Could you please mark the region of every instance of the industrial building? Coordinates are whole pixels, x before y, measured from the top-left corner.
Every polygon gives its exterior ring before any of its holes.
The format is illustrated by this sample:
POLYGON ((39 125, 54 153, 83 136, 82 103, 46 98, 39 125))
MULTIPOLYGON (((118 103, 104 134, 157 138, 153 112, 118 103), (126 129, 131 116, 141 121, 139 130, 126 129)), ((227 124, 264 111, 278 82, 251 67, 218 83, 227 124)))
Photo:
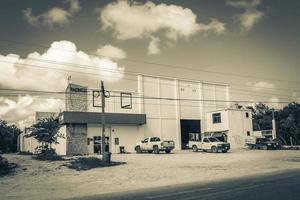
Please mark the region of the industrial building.
MULTIPOLYGON (((135 144, 146 137, 155 136, 159 137, 163 140, 175 140, 175 149, 179 150, 185 148, 189 139, 189 133, 200 133, 203 135, 222 134, 227 141, 231 143, 232 148, 238 148, 244 145, 244 139, 248 134, 252 135, 252 121, 251 112, 243 109, 230 109, 229 87, 227 84, 198 81, 148 75, 137 75, 137 91, 130 88, 120 91, 105 89, 111 93, 106 99, 105 114, 106 129, 105 134, 106 148, 113 153, 120 153, 120 147, 124 148, 126 152, 134 152, 135 144)), ((59 144, 55 146, 59 154, 64 155, 81 155, 99 153, 101 149, 101 136, 102 132, 101 119, 101 101, 97 94, 98 91, 93 91, 87 87, 71 83, 69 83, 65 94, 66 103, 65 110, 59 114, 59 121, 62 126, 60 131, 65 137, 59 139, 59 144)))
MULTIPOLYGON (((229 88, 226 84, 197 81, 145 75, 138 75, 137 80, 137 91, 126 90, 120 91, 111 91, 110 96, 112 97, 106 99, 106 140, 109 150, 113 153, 119 153, 119 147, 124 147, 126 152, 133 152, 136 143, 146 137, 153 136, 157 136, 164 140, 174 140, 177 150, 184 148, 188 141, 188 134, 191 132, 204 132, 206 124, 206 113, 215 110, 229 107, 229 88)), ((97 153, 101 148, 101 109, 93 106, 101 101, 94 100, 89 88, 70 83, 66 91, 66 110, 60 114, 60 121, 63 126, 67 139, 65 151, 67 155, 74 154, 86 154, 97 153)))

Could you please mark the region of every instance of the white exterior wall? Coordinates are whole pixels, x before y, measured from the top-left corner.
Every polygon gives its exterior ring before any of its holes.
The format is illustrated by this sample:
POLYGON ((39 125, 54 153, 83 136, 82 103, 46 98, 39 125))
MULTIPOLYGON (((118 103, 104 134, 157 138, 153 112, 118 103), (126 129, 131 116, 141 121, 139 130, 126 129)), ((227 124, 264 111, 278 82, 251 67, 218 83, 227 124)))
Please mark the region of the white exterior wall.
POLYGON ((56 148, 56 153, 59 155, 66 155, 66 138, 67 140, 66 131, 66 125, 65 125, 61 127, 59 131, 62 136, 63 136, 62 138, 58 138, 58 144, 55 144, 52 146, 55 150, 56 148))
POLYGON ((25 133, 23 133, 25 132, 21 133, 20 138, 20 151, 22 152, 26 152, 35 153, 36 146, 37 148, 39 145, 38 141, 35 138, 31 137, 25 137, 25 133))
MULTIPOLYGON (((36 149, 39 145, 39 143, 35 138, 31 137, 25 137, 25 133, 22 133, 20 136, 20 151, 22 152, 26 152, 35 153, 36 149)), ((66 126, 62 126, 59 131, 63 136, 63 138, 58 138, 58 144, 54 144, 53 143, 52 148, 56 149, 56 153, 59 155, 66 155, 66 126)))
MULTIPOLYGON (((158 99, 138 98, 132 98, 132 109, 121 109, 121 97, 111 97, 106 99, 106 112, 119 113, 127 113, 146 114, 146 124, 139 126, 111 126, 110 130, 114 129, 116 132, 108 132, 111 136, 109 141, 114 142, 114 137, 120 137, 120 146, 125 146, 127 151, 133 150, 132 145, 146 137, 157 136, 164 140, 175 140, 175 149, 181 149, 181 138, 180 119, 201 120, 201 130, 203 131, 206 125, 205 113, 218 108, 224 108, 228 106, 223 102, 216 102, 216 100, 228 100, 228 86, 224 84, 211 83, 189 80, 184 80, 167 77, 162 77, 147 75, 138 75, 137 80, 137 86, 138 92, 130 88, 119 91, 110 92, 112 96, 120 96, 120 92, 125 92, 132 93, 132 96, 153 97, 158 99), (189 101, 180 101, 175 99, 189 99, 189 101)), ((101 136, 101 125, 92 125, 88 124, 88 138, 91 138, 95 135, 101 136)), ((101 112, 101 108, 93 108, 92 95, 88 95, 88 112, 101 112)), ((88 145, 89 152, 93 152, 93 141, 88 145)), ((111 145, 112 152, 117 152, 118 148, 111 145)))
POLYGON ((220 111, 210 112, 206 114, 206 127, 205 132, 222 131, 229 130, 229 120, 228 111, 226 110, 222 110, 220 111), (212 115, 218 113, 222 114, 221 115, 221 123, 213 123, 213 120, 212 115))
POLYGON ((246 110, 232 109, 227 109, 225 110, 221 110, 213 112, 210 112, 206 114, 207 118, 207 127, 206 132, 221 131, 229 130, 228 131, 228 141, 231 145, 231 148, 240 148, 244 147, 245 143, 245 139, 247 138, 247 132, 248 130, 251 137, 253 134, 252 115, 251 111, 246 110), (212 114, 214 114, 215 113, 221 113, 221 123, 217 123, 213 124, 212 118, 212 114), (247 119, 246 117, 246 113, 248 113, 249 117, 247 119))
POLYGON ((244 147, 245 143, 245 139, 247 138, 247 131, 249 131, 251 136, 252 134, 253 136, 252 116, 250 111, 244 111, 230 110, 228 111, 229 121, 229 125, 228 140, 231 144, 232 149, 233 148, 240 148, 244 147), (246 118, 246 112, 248 112, 250 118, 246 118))
POLYGON ((215 100, 228 100, 229 96, 227 93, 229 89, 227 85, 209 83, 187 80, 182 80, 165 77, 156 77, 144 75, 140 75, 138 79, 139 81, 139 95, 147 97, 156 97, 160 99, 142 99, 141 102, 140 109, 147 117, 147 124, 143 125, 145 137, 158 136, 165 140, 175 140, 175 149, 181 149, 181 142, 180 119, 191 119, 201 120, 201 130, 203 131, 205 127, 205 112, 219 108, 227 108, 226 102, 220 103, 215 102, 215 100), (169 100, 166 98, 175 99, 189 99, 189 101, 169 100), (204 100, 210 100, 208 101, 202 101, 204 100))
MULTIPOLYGON (((114 153, 119 153, 119 149, 120 145, 125 147, 125 151, 129 152, 133 152, 135 146, 137 142, 141 141, 144 137, 144 136, 143 132, 139 126, 135 126, 115 125, 107 125, 105 132, 105 136, 110 138, 109 139, 109 147, 111 152, 114 153), (115 145, 115 138, 119 138, 119 145, 115 145)), ((102 126, 99 124, 88 124, 87 129, 87 138, 92 138, 95 136, 101 136, 102 134, 102 126)), ((93 155, 94 151, 94 141, 90 141, 90 143, 88 146, 88 153, 93 155)))

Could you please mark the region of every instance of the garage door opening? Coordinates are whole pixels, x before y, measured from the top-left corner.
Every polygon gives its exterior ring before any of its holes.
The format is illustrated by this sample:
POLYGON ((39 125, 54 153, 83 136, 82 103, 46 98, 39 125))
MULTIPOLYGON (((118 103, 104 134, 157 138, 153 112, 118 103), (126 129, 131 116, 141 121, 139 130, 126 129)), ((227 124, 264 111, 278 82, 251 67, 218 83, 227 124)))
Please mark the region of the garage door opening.
POLYGON ((182 149, 186 149, 188 144, 189 138, 189 133, 201 133, 200 120, 190 120, 182 119, 180 120, 181 134, 181 143, 182 149))

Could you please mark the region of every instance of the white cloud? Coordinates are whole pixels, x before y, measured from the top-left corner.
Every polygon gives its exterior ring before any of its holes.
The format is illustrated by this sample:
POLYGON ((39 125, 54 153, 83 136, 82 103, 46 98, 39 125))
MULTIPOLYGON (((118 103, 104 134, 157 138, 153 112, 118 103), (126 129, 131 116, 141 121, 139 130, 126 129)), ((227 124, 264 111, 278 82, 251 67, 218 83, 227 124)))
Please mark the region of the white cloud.
POLYGON ((160 54, 161 52, 161 51, 159 47, 160 39, 156 37, 152 37, 148 47, 148 53, 149 55, 153 55, 160 54))
POLYGON ((61 7, 55 7, 48 10, 41 14, 37 15, 36 16, 32 14, 32 9, 30 8, 23 10, 23 14, 25 19, 29 24, 34 25, 45 25, 51 27, 52 27, 57 24, 58 25, 62 25, 70 23, 70 19, 75 13, 79 12, 80 8, 79 1, 77 0, 68 0, 69 5, 69 9, 59 8, 61 7))
POLYGON ((14 100, 7 98, 0 97, 0 118, 6 120, 10 122, 14 122, 18 125, 23 128, 26 126, 31 125, 34 121, 35 112, 39 111, 40 112, 59 112, 59 110, 64 108, 64 101, 59 99, 55 99, 51 98, 47 99, 39 99, 39 97, 24 96, 20 96, 15 100, 14 100))
POLYGON ((96 54, 100 56, 105 56, 110 57, 116 59, 123 59, 127 57, 126 52, 122 49, 121 48, 110 45, 105 45, 100 47, 96 50, 96 54))
POLYGON ((254 26, 256 24, 264 17, 264 13, 260 11, 254 10, 248 10, 244 13, 236 16, 241 25, 242 29, 242 30, 247 31, 251 30, 254 26))
POLYGON ((121 40, 136 39, 147 39, 152 42, 154 38, 158 38, 158 35, 165 37, 168 41, 177 41, 179 38, 188 39, 193 36, 201 33, 204 34, 212 33, 217 34, 225 33, 225 24, 215 19, 211 19, 211 22, 207 24, 197 23, 197 15, 190 9, 175 5, 169 5, 162 3, 157 5, 150 1, 149 1, 144 4, 133 1, 122 1, 121 0, 109 4, 100 10, 99 22, 100 21, 104 30, 111 30, 114 37, 121 40))
MULTIPOLYGON (((88 81, 95 82, 99 82, 101 79, 105 81, 112 82, 120 80, 123 76, 124 68, 120 67, 118 63, 107 58, 103 58, 96 56, 91 56, 82 51, 79 51, 74 43, 67 41, 58 41, 52 43, 49 49, 46 49, 44 53, 41 54, 37 52, 30 53, 26 58, 22 58, 16 54, 0 55, 0 89, 19 89, 49 91, 64 91, 67 85, 67 81, 66 79, 68 75, 77 75, 81 76, 88 72, 88 81), (61 70, 54 70, 50 68, 57 68, 61 70), (77 73, 69 71, 76 71, 77 73)), ((31 97, 30 96, 20 97, 16 100, 12 98, 1 97, 1 92, 0 94, 0 116, 7 120, 20 122, 29 118, 33 115, 35 111, 49 111, 54 110, 58 111, 61 106, 61 100, 57 99, 55 95, 51 95, 43 96, 43 98, 31 97)))
POLYGON ((236 8, 247 8, 245 9, 255 8, 261 4, 261 0, 247 0, 249 1, 243 0, 229 0, 225 3, 228 5, 236 8))
POLYGON ((0 88, 6 88, 29 89, 53 91, 63 91, 65 88, 67 83, 66 79, 67 75, 73 73, 67 71, 75 71, 79 73, 91 73, 95 75, 99 75, 99 77, 93 76, 91 76, 91 79, 97 79, 101 78, 107 81, 117 81, 122 78, 124 69, 115 62, 108 58, 102 58, 95 56, 88 55, 87 53, 78 50, 75 44, 69 41, 57 41, 52 43, 50 48, 46 50, 43 54, 36 52, 31 53, 25 58, 20 58, 20 56, 11 54, 5 56, 0 54, 0 60, 1 64, 0 69, 0 88), (58 68, 62 70, 52 70, 48 68, 58 68))
POLYGON ((250 31, 258 22, 262 20, 265 15, 262 11, 257 10, 257 7, 261 4, 261 0, 254 0, 250 1, 242 0, 229 0, 225 3, 228 5, 236 8, 240 8, 245 10, 244 12, 235 16, 235 18, 238 22, 240 25, 241 31, 244 32, 250 31))
POLYGON ((271 83, 264 81, 260 81, 255 83, 249 82, 248 82, 245 84, 252 87, 252 90, 256 91, 260 91, 265 90, 275 89, 275 85, 271 83))
POLYGON ((70 7, 69 9, 70 13, 75 13, 79 12, 81 8, 79 2, 79 0, 69 0, 66 2, 69 2, 70 6, 70 7))

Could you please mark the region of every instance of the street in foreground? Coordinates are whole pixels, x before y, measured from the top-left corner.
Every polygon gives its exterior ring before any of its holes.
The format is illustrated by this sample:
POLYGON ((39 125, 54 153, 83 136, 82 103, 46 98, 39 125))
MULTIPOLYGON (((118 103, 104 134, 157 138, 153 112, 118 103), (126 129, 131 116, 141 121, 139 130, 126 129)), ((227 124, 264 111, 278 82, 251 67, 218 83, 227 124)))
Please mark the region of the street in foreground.
MULTIPOLYGON (((211 200, 215 199, 222 200, 237 200, 241 199, 246 200, 263 200, 267 199, 278 200, 298 200, 300 196, 300 170, 281 173, 277 173, 266 176, 256 177, 250 177, 239 179, 235 179, 227 181, 205 184, 206 183, 197 183, 165 187, 157 189, 138 191, 126 193, 122 193, 102 195, 78 198, 78 200, 103 200, 101 199, 110 200, 137 200, 141 199, 146 200, 174 200, 172 199, 181 200, 211 200)), ((73 198, 73 200, 76 200, 77 198, 73 198)))

